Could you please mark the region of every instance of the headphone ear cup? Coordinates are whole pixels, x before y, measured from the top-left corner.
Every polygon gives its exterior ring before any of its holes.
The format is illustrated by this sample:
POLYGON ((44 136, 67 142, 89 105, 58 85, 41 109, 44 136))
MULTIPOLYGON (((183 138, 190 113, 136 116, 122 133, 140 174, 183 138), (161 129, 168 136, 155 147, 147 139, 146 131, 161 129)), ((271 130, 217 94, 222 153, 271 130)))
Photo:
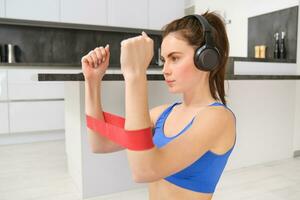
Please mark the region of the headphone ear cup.
POLYGON ((200 47, 195 50, 194 59, 194 63, 196 67, 200 70, 207 71, 211 71, 218 67, 220 62, 220 56, 219 52, 216 48, 212 47, 207 47, 209 46, 205 45, 201 47, 200 47))

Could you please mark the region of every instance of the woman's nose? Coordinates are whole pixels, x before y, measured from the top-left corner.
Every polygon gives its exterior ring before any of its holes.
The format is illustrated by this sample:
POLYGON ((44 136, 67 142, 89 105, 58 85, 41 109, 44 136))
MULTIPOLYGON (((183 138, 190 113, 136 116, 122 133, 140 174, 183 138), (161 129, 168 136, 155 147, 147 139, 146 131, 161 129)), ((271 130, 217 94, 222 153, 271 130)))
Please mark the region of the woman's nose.
POLYGON ((167 63, 164 63, 163 66, 162 73, 165 74, 170 74, 171 72, 170 68, 167 63))

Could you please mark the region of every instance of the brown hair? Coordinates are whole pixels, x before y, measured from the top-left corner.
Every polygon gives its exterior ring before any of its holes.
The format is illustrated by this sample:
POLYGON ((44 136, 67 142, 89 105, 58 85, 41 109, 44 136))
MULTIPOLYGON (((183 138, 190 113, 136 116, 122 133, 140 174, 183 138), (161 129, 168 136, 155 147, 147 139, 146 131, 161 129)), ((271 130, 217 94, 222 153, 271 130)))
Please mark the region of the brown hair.
MULTIPOLYGON (((215 46, 218 48, 220 55, 220 65, 214 70, 210 72, 209 79, 209 83, 210 91, 214 99, 221 100, 224 105, 226 105, 224 85, 225 74, 228 57, 229 51, 229 44, 227 35, 223 19, 219 15, 214 12, 208 12, 208 11, 201 15, 208 21, 212 28, 212 35, 215 46)), ((203 36, 203 32, 202 27, 198 20, 194 17, 184 17, 179 19, 175 20, 168 24, 163 28, 163 33, 162 38, 166 37, 169 33, 173 32, 177 32, 180 36, 192 46, 196 49, 197 47, 202 46, 205 42, 203 36)))

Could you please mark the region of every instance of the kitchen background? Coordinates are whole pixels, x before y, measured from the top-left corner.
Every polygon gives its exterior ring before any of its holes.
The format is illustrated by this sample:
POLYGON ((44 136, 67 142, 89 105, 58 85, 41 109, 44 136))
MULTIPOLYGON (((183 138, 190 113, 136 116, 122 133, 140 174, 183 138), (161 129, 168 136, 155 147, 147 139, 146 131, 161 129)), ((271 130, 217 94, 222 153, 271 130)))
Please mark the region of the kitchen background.
POLYGON ((131 179, 125 153, 119 152, 109 155, 97 155, 91 153, 84 138, 85 132, 80 130, 84 125, 80 118, 82 111, 82 102, 75 102, 82 97, 80 60, 82 56, 98 45, 110 44, 112 53, 110 69, 103 85, 103 106, 109 111, 124 115, 124 88, 119 69, 119 45, 122 39, 137 35, 144 29, 155 41, 155 54, 149 69, 149 96, 161 98, 149 98, 150 107, 180 99, 180 96, 170 94, 163 80, 159 63, 159 49, 161 41, 161 27, 172 20, 190 13, 199 13, 216 10, 225 19, 230 45, 230 56, 226 73, 226 89, 229 107, 237 114, 237 145, 226 167, 224 176, 214 198, 220 199, 300 199, 299 159, 300 151, 300 72, 299 29, 298 0, 273 1, 269 0, 224 1, 210 0, 87 0, 0 0, 0 43, 1 47, 0 80, 0 200, 25 199, 85 199, 94 197, 96 199, 146 199, 147 193, 144 184, 135 184, 131 179), (275 40, 274 35, 285 31, 286 59, 274 59, 275 40), (255 58, 255 46, 266 45, 265 58, 255 58), (14 47, 13 59, 9 56, 8 44, 16 45, 14 47), (99 166, 110 170, 99 170, 99 166))

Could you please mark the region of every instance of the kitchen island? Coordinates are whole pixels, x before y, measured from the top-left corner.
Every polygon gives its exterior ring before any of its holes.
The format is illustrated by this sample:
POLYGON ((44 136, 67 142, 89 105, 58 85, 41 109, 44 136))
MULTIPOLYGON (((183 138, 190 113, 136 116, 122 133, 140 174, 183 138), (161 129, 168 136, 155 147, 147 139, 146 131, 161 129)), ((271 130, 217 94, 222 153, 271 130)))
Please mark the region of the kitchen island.
MULTIPOLYGON (((225 170, 235 169, 271 161, 289 158, 300 152, 299 144, 293 143, 293 139, 297 138, 300 128, 296 123, 299 119, 300 110, 297 101, 299 102, 300 86, 300 75, 242 75, 226 74, 225 87, 227 96, 228 106, 234 111, 237 118, 237 143, 225 170)), ((66 150, 68 161, 68 169, 82 194, 82 198, 87 198, 141 187, 145 187, 145 184, 138 184, 133 182, 127 162, 126 152, 124 151, 107 154, 93 154, 88 144, 85 118, 84 95, 84 78, 81 72, 77 74, 38 74, 38 81, 65 81, 65 130, 66 150)), ((123 77, 119 69, 112 69, 110 68, 104 77, 104 81, 102 84, 102 102, 104 110, 123 116, 125 111, 124 104, 124 86, 123 77)), ((149 108, 165 103, 171 103, 174 101, 180 101, 180 95, 170 94, 161 73, 161 69, 155 69, 151 68, 147 71, 149 99, 149 108)))

